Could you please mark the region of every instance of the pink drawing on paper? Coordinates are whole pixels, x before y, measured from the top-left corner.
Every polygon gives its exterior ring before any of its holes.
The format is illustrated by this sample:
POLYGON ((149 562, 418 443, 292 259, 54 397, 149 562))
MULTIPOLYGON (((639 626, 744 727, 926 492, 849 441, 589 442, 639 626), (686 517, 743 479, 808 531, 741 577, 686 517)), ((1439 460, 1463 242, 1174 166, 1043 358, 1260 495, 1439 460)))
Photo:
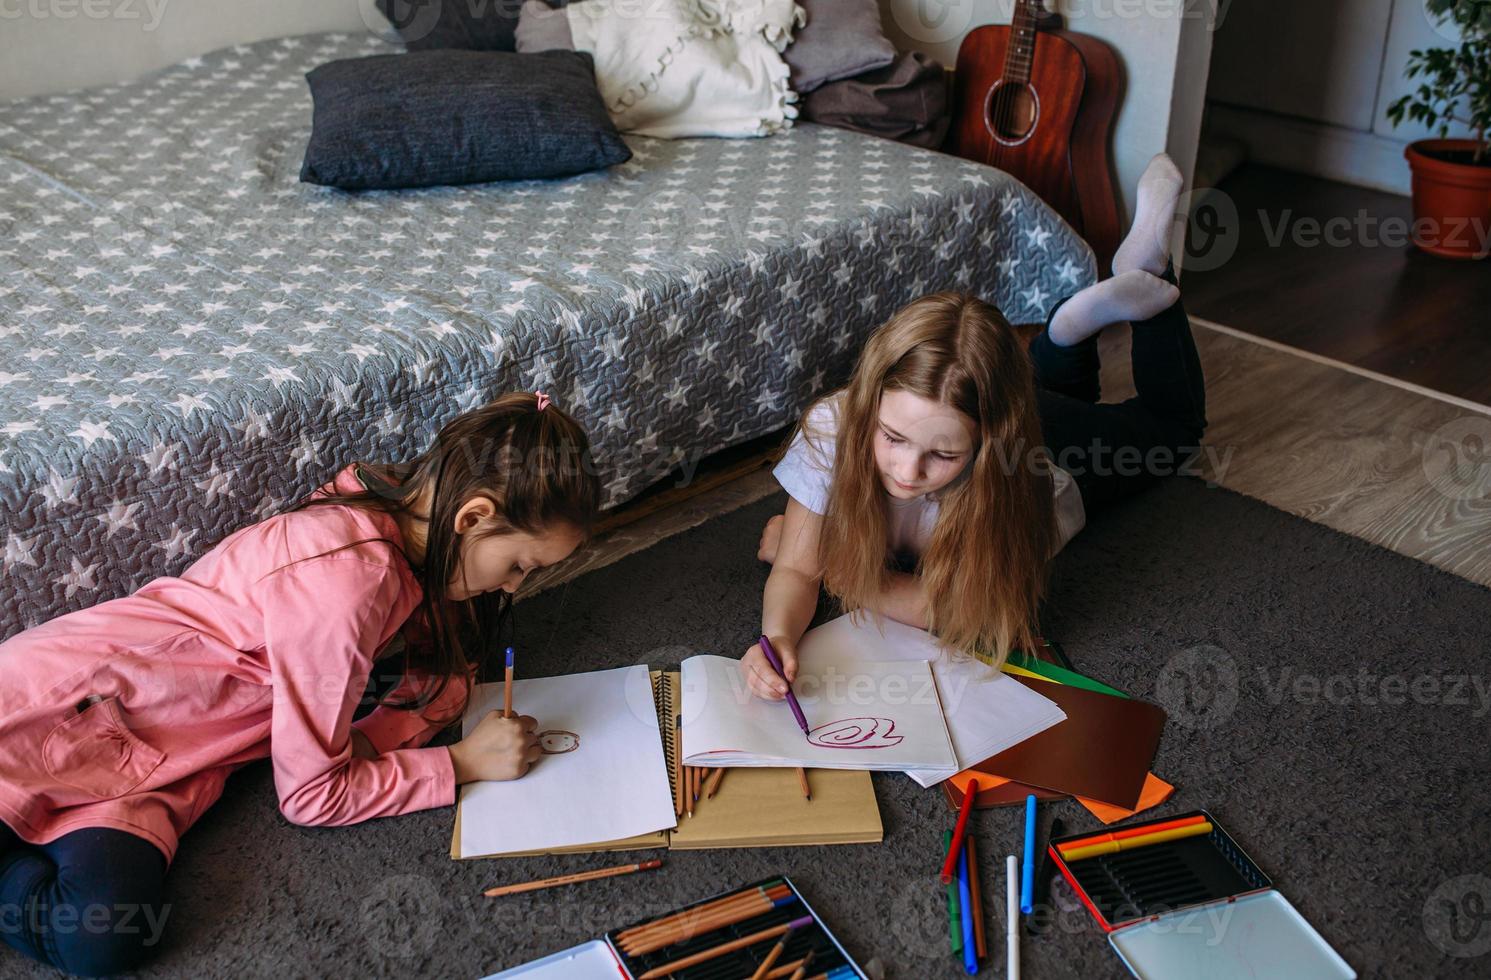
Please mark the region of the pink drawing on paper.
POLYGON ((560 730, 550 730, 539 733, 538 740, 542 753, 546 755, 563 754, 575 751, 580 746, 580 738, 576 733, 560 730))
POLYGON ((887 748, 901 743, 905 737, 895 733, 895 723, 892 719, 869 717, 857 717, 832 722, 812 728, 806 739, 813 745, 825 748, 848 749, 878 749, 887 748))

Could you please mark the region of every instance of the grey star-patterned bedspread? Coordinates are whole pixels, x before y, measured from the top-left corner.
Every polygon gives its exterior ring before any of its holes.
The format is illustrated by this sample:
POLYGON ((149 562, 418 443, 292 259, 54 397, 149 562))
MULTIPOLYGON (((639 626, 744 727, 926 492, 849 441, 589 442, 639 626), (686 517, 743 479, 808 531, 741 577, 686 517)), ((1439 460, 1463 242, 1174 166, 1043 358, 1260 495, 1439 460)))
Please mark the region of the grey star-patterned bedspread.
POLYGON ((298 183, 312 109, 304 72, 325 61, 390 51, 374 36, 315 35, 230 47, 128 84, 0 104, 0 562, 6 600, 0 607, 0 637, 178 571, 234 528, 276 512, 352 460, 408 458, 454 415, 508 389, 545 389, 588 427, 611 505, 703 455, 788 425, 812 397, 844 378, 864 337, 904 303, 924 293, 953 287, 985 296, 1017 321, 1039 319, 1054 300, 1095 278, 1088 246, 1026 188, 997 170, 933 152, 815 124, 755 140, 627 138, 635 157, 611 170, 563 180, 352 194, 298 183))

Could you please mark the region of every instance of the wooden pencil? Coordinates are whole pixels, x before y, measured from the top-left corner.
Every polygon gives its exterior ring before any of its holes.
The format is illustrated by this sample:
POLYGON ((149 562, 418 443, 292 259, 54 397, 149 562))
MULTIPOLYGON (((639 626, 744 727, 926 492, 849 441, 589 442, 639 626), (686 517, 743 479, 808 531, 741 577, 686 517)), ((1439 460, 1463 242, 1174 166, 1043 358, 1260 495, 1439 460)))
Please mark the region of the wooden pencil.
POLYGON ((717 792, 726 772, 725 767, 718 767, 713 770, 705 787, 705 792, 706 798, 712 798, 717 792))
POLYGON ((660 931, 631 939, 621 944, 628 955, 642 955, 704 934, 735 925, 770 912, 777 907, 776 900, 760 900, 754 902, 728 908, 682 924, 676 928, 660 931))
POLYGON ((812 916, 804 916, 791 922, 777 925, 663 965, 652 969, 641 975, 637 980, 654 980, 761 942, 779 937, 788 931, 814 923, 812 916))
POLYGON ((674 941, 680 936, 688 936, 769 911, 778 904, 787 904, 783 899, 795 899, 795 895, 785 885, 758 893, 754 892, 736 897, 727 902, 690 911, 628 933, 625 937, 618 936, 618 941, 624 945, 632 946, 649 943, 669 937, 674 941))
POLYGON ((683 769, 681 763, 682 755, 681 732, 681 716, 675 716, 675 734, 673 742, 674 756, 673 754, 674 772, 675 817, 681 817, 684 812, 683 798, 684 786, 683 769))
POLYGON ((811 790, 806 771, 803 767, 797 767, 796 771, 801 789, 806 800, 811 801, 811 790))
POLYGON ((790 926, 765 957, 752 975, 751 980, 763 980, 783 953, 795 930, 790 926))
POLYGON ((684 803, 686 815, 692 817, 697 794, 696 789, 696 780, 697 768, 690 766, 685 766, 685 798, 684 803))
POLYGON ((495 887, 485 890, 484 897, 496 897, 532 891, 557 886, 617 876, 661 867, 663 863, 662 859, 652 859, 643 862, 563 875, 516 884, 495 887))
POLYGON ((791 974, 790 980, 803 980, 809 967, 814 959, 816 952, 815 950, 809 950, 805 957, 798 961, 796 965, 796 969, 791 974))
POLYGON ((618 934, 618 939, 623 940, 691 918, 695 918, 726 906, 762 896, 769 896, 779 891, 783 894, 790 894, 790 890, 785 882, 777 881, 719 898, 630 928, 618 934))
POLYGON ((975 843, 976 835, 970 834, 965 838, 969 868, 969 880, 973 922, 977 957, 981 960, 987 957, 982 899, 980 891, 975 843))

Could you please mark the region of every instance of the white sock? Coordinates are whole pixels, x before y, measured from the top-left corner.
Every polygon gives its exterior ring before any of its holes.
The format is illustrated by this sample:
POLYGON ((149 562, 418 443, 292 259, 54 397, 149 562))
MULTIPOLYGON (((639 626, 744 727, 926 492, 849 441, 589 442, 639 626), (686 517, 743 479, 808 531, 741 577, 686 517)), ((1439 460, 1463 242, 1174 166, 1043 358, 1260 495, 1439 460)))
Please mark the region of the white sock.
POLYGON ((1158 276, 1163 274, 1169 262, 1175 214, 1185 180, 1169 155, 1162 153, 1153 158, 1138 183, 1136 213, 1130 232, 1113 257, 1112 270, 1115 276, 1134 270, 1142 270, 1158 276))
POLYGON ((1170 308, 1179 299, 1180 291, 1176 286, 1146 271, 1132 270, 1086 288, 1074 296, 1059 308, 1049 327, 1050 339, 1059 346, 1072 346, 1085 340, 1107 326, 1115 323, 1147 320, 1170 308))

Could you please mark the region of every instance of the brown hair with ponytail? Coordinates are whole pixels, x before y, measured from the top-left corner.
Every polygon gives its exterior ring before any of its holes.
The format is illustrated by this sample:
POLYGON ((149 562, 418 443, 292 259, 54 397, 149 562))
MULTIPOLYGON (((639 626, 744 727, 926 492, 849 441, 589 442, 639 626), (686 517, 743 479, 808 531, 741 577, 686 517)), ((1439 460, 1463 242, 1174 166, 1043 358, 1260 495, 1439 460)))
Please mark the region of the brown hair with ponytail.
POLYGON ((462 535, 455 533, 455 518, 461 507, 476 496, 490 500, 497 516, 490 526, 465 534, 468 539, 519 532, 535 534, 566 524, 588 537, 598 513, 601 489, 590 455, 587 434, 571 417, 532 393, 511 393, 461 415, 444 425, 427 451, 407 462, 383 465, 359 464, 358 473, 368 490, 352 493, 317 493, 290 509, 345 505, 411 516, 425 525, 423 566, 414 569, 424 595, 412 619, 422 619, 431 634, 429 644, 405 644, 404 674, 421 667, 440 679, 436 687, 411 700, 389 702, 391 707, 415 710, 438 699, 452 678, 465 675, 472 664, 482 668, 492 663, 501 645, 501 634, 511 615, 512 597, 500 590, 460 601, 446 598, 448 584, 461 568, 462 535), (426 498, 431 502, 427 514, 416 509, 426 498))
MULTIPOLYGON (((1032 649, 1039 603, 1046 587, 1047 563, 1057 537, 1050 471, 1026 463, 1027 453, 1042 445, 1031 361, 1015 330, 995 307, 971 295, 944 291, 917 299, 898 311, 867 342, 849 384, 842 390, 832 483, 819 542, 825 587, 849 610, 866 609, 888 584, 887 538, 888 502, 876 467, 874 446, 882 392, 901 390, 950 406, 975 421, 978 433, 965 473, 939 493, 939 512, 931 540, 916 569, 928 605, 930 624, 944 647, 1002 663, 1014 647, 1032 649)), ((805 438, 815 438, 805 421, 805 438)))

